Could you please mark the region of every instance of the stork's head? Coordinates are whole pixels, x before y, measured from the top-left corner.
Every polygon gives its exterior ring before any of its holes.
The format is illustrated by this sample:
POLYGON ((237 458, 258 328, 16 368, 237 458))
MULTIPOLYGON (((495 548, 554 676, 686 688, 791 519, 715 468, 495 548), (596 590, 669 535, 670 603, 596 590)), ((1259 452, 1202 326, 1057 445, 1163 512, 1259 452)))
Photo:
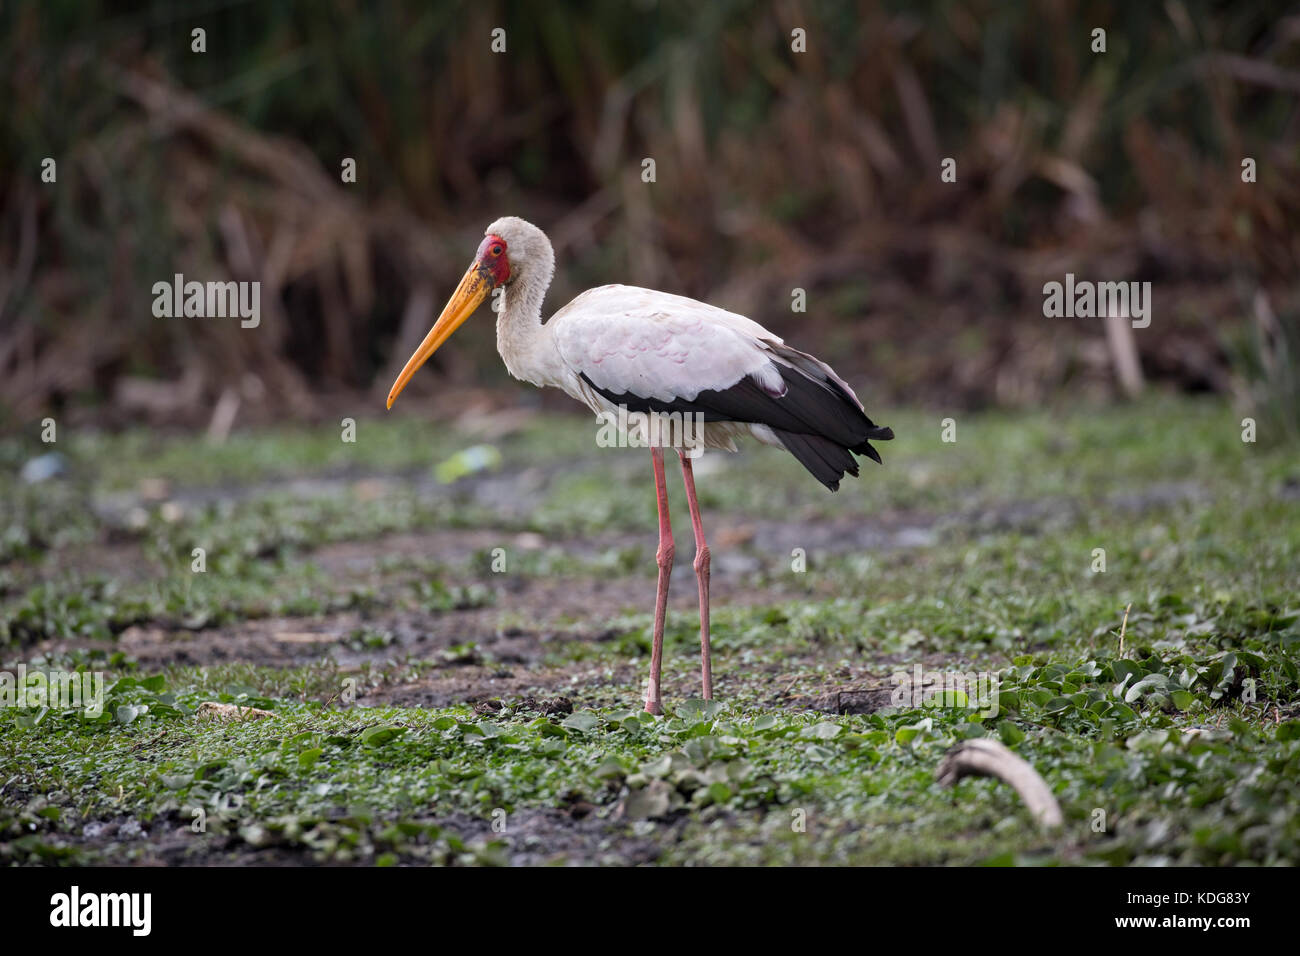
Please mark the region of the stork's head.
POLYGON ((552 246, 542 230, 517 217, 502 217, 489 226, 471 264, 431 330, 407 362, 390 391, 387 401, 388 409, 414 374, 475 310, 497 286, 507 286, 522 280, 543 290, 550 280, 554 265, 552 246))

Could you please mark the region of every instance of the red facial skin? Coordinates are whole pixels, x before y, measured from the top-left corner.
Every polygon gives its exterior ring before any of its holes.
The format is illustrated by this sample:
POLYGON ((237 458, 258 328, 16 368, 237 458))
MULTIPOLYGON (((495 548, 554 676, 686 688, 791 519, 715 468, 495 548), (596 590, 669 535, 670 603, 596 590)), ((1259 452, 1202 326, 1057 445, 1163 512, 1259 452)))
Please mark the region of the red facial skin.
POLYGON ((505 240, 495 235, 488 235, 481 244, 476 255, 479 271, 489 279, 494 287, 505 284, 509 279, 511 273, 505 240))

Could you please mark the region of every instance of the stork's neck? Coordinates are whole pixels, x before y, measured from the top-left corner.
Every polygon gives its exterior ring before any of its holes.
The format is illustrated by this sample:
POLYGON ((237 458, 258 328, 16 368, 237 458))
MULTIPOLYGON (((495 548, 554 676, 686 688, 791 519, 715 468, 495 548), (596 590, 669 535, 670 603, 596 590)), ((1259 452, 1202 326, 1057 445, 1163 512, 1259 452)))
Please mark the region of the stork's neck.
POLYGON ((548 244, 541 255, 521 270, 517 278, 503 289, 497 324, 497 346, 505 365, 512 376, 539 386, 558 384, 561 367, 560 358, 553 342, 550 328, 542 323, 542 307, 545 294, 550 284, 554 268, 554 255, 548 244))

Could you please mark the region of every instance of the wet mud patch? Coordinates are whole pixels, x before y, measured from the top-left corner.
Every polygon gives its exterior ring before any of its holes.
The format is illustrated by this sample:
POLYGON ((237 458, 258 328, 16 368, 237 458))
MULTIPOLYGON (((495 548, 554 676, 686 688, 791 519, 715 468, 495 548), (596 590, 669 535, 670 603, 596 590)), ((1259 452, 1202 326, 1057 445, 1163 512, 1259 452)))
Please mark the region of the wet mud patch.
MULTIPOLYGON (((650 836, 637 835, 627 821, 612 821, 593 805, 579 802, 564 808, 529 808, 487 819, 460 813, 439 817, 404 817, 404 823, 437 830, 442 838, 437 845, 412 846, 394 855, 398 864, 420 865, 488 862, 512 866, 557 865, 638 865, 655 863, 678 836, 685 821, 661 823, 650 836), (445 845, 449 836, 465 845, 465 852, 454 852, 445 845)), ((310 845, 281 842, 260 832, 194 833, 187 818, 169 812, 146 823, 132 816, 87 821, 78 832, 42 835, 41 847, 52 860, 73 853, 80 862, 91 865, 184 866, 303 865, 373 865, 384 850, 381 841, 359 848, 351 859, 337 855, 323 862, 310 845), (249 837, 267 842, 260 846, 249 842, 249 837)))
POLYGON ((668 823, 656 827, 653 836, 637 836, 627 822, 612 822, 602 816, 590 804, 578 803, 566 809, 524 809, 503 818, 504 832, 494 832, 492 821, 464 815, 456 815, 439 821, 439 825, 458 834, 465 842, 498 841, 503 845, 504 861, 513 866, 570 864, 575 865, 637 865, 653 863, 662 855, 666 844, 674 842, 682 826, 668 823))

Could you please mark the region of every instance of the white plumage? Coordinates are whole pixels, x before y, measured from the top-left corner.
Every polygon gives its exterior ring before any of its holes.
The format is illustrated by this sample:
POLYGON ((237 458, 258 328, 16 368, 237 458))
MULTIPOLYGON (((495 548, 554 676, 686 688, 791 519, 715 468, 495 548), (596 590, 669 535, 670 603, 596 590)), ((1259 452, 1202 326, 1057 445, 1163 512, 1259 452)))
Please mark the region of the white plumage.
POLYGON ((776 392, 781 391, 780 379, 762 342, 780 343, 779 339, 756 323, 741 316, 682 296, 622 285, 607 285, 588 291, 557 312, 549 323, 561 357, 574 375, 585 373, 597 386, 620 393, 630 393, 667 402, 680 398, 695 399, 701 390, 730 388, 746 375, 753 375, 776 392))

